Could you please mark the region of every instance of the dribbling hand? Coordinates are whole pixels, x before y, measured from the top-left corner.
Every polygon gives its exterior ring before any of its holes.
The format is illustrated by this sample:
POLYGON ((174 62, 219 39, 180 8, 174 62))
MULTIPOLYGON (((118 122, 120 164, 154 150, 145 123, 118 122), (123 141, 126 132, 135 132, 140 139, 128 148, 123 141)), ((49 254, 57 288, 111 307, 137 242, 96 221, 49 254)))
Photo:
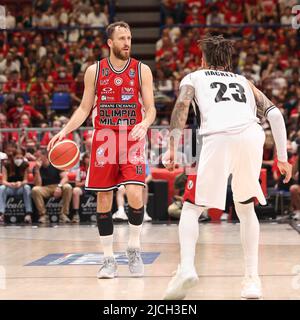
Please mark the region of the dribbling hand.
POLYGON ((292 176, 292 165, 290 163, 286 162, 284 162, 278 161, 277 165, 279 170, 280 170, 281 174, 285 176, 284 180, 283 181, 284 183, 288 183, 290 180, 292 176))
POLYGON ((47 151, 49 152, 51 150, 55 143, 56 143, 63 140, 66 136, 66 134, 64 130, 61 130, 60 132, 53 136, 49 143, 48 142, 47 151))

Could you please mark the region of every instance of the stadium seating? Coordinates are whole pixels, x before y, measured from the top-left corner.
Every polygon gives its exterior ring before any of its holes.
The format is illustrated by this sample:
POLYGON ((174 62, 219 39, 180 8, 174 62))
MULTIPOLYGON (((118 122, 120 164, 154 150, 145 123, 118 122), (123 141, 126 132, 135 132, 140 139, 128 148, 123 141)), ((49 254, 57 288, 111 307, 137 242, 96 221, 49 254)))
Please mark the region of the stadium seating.
POLYGON ((52 104, 51 109, 54 110, 66 111, 69 110, 70 106, 71 99, 69 93, 61 92, 57 92, 52 95, 52 104))

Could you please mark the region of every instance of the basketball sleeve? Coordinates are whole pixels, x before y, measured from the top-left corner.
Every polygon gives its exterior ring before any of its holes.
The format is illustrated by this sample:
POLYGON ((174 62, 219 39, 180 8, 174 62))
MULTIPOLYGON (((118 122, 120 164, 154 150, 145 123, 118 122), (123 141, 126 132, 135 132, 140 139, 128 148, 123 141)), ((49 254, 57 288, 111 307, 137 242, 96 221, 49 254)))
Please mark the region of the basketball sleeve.
POLYGON ((184 85, 189 85, 193 87, 194 87, 193 78, 192 80, 192 75, 191 73, 187 75, 181 80, 179 87, 180 88, 184 85))
POLYGON ((267 114, 266 116, 268 121, 269 121, 274 139, 276 145, 277 155, 279 161, 286 162, 288 158, 287 155, 287 134, 284 119, 280 111, 277 107, 273 107, 275 108, 270 109, 267 114))

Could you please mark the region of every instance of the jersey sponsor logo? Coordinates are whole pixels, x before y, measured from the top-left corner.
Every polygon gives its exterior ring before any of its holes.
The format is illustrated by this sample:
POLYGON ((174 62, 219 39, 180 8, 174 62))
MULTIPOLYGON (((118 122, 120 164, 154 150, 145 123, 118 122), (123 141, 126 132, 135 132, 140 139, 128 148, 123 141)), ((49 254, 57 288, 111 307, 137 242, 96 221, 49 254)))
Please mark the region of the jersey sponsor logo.
POLYGON ((100 125, 109 126, 134 126, 136 123, 136 119, 120 119, 120 118, 115 120, 110 118, 101 118, 100 121, 100 125))
POLYGON ((123 81, 123 79, 119 77, 118 77, 114 79, 114 83, 117 87, 118 86, 122 85, 123 81))
POLYGON ((136 117, 136 111, 134 110, 101 110, 100 108, 100 116, 103 117, 129 117, 133 118, 136 117))
POLYGON ((107 85, 109 83, 109 79, 103 79, 105 80, 100 80, 100 85, 107 85))
POLYGON ((98 147, 98 149, 96 151, 96 159, 95 166, 99 167, 103 167, 105 163, 104 158, 104 149, 102 147, 98 147))
POLYGON ((106 104, 100 104, 100 108, 111 109, 125 109, 123 108, 132 109, 136 109, 137 105, 136 103, 123 103, 125 104, 117 103, 108 103, 106 104))
POLYGON ((111 97, 104 95, 101 96, 101 101, 113 101, 114 99, 114 97, 111 97))
POLYGON ((129 76, 130 78, 134 78, 135 76, 135 71, 132 67, 129 71, 129 76))
POLYGON ((123 101, 127 101, 131 99, 133 96, 134 95, 129 94, 125 95, 127 94, 122 94, 121 97, 122 102, 123 101))
POLYGON ((122 94, 134 94, 134 88, 122 87, 122 94))
POLYGON ((112 88, 110 87, 106 87, 102 89, 102 92, 109 93, 113 93, 114 92, 112 88))
POLYGON ((188 187, 187 185, 188 190, 191 190, 193 187, 193 181, 191 180, 188 181, 188 187))

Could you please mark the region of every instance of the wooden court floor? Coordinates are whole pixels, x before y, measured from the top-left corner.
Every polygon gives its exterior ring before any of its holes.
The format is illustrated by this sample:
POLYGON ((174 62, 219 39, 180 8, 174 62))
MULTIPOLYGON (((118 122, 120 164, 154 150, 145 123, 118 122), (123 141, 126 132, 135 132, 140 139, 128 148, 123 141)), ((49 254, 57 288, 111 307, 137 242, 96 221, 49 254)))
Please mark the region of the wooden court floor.
MULTIPOLYGON (((99 265, 78 265, 74 264, 62 265, 27 266, 26 265, 51 254, 84 254, 101 252, 97 228, 92 226, 16 227, 0 226, 0 299, 131 299, 161 299, 164 291, 178 262, 179 254, 178 246, 177 225, 153 225, 148 223, 144 225, 142 240, 144 253, 156 253, 156 258, 152 263, 145 266, 145 278, 131 278, 126 264, 119 266, 119 277, 112 280, 97 280, 96 275, 99 265)), ((242 250, 240 245, 239 230, 239 224, 223 223, 200 224, 200 234, 197 247, 196 264, 200 280, 197 286, 188 294, 187 299, 240 299, 240 285, 243 274, 242 250)), ((287 224, 261 223, 260 262, 260 271, 263 287, 264 299, 300 299, 300 235, 287 224)), ((126 224, 116 224, 115 229, 115 252, 124 252, 128 235, 128 229, 126 224)))

